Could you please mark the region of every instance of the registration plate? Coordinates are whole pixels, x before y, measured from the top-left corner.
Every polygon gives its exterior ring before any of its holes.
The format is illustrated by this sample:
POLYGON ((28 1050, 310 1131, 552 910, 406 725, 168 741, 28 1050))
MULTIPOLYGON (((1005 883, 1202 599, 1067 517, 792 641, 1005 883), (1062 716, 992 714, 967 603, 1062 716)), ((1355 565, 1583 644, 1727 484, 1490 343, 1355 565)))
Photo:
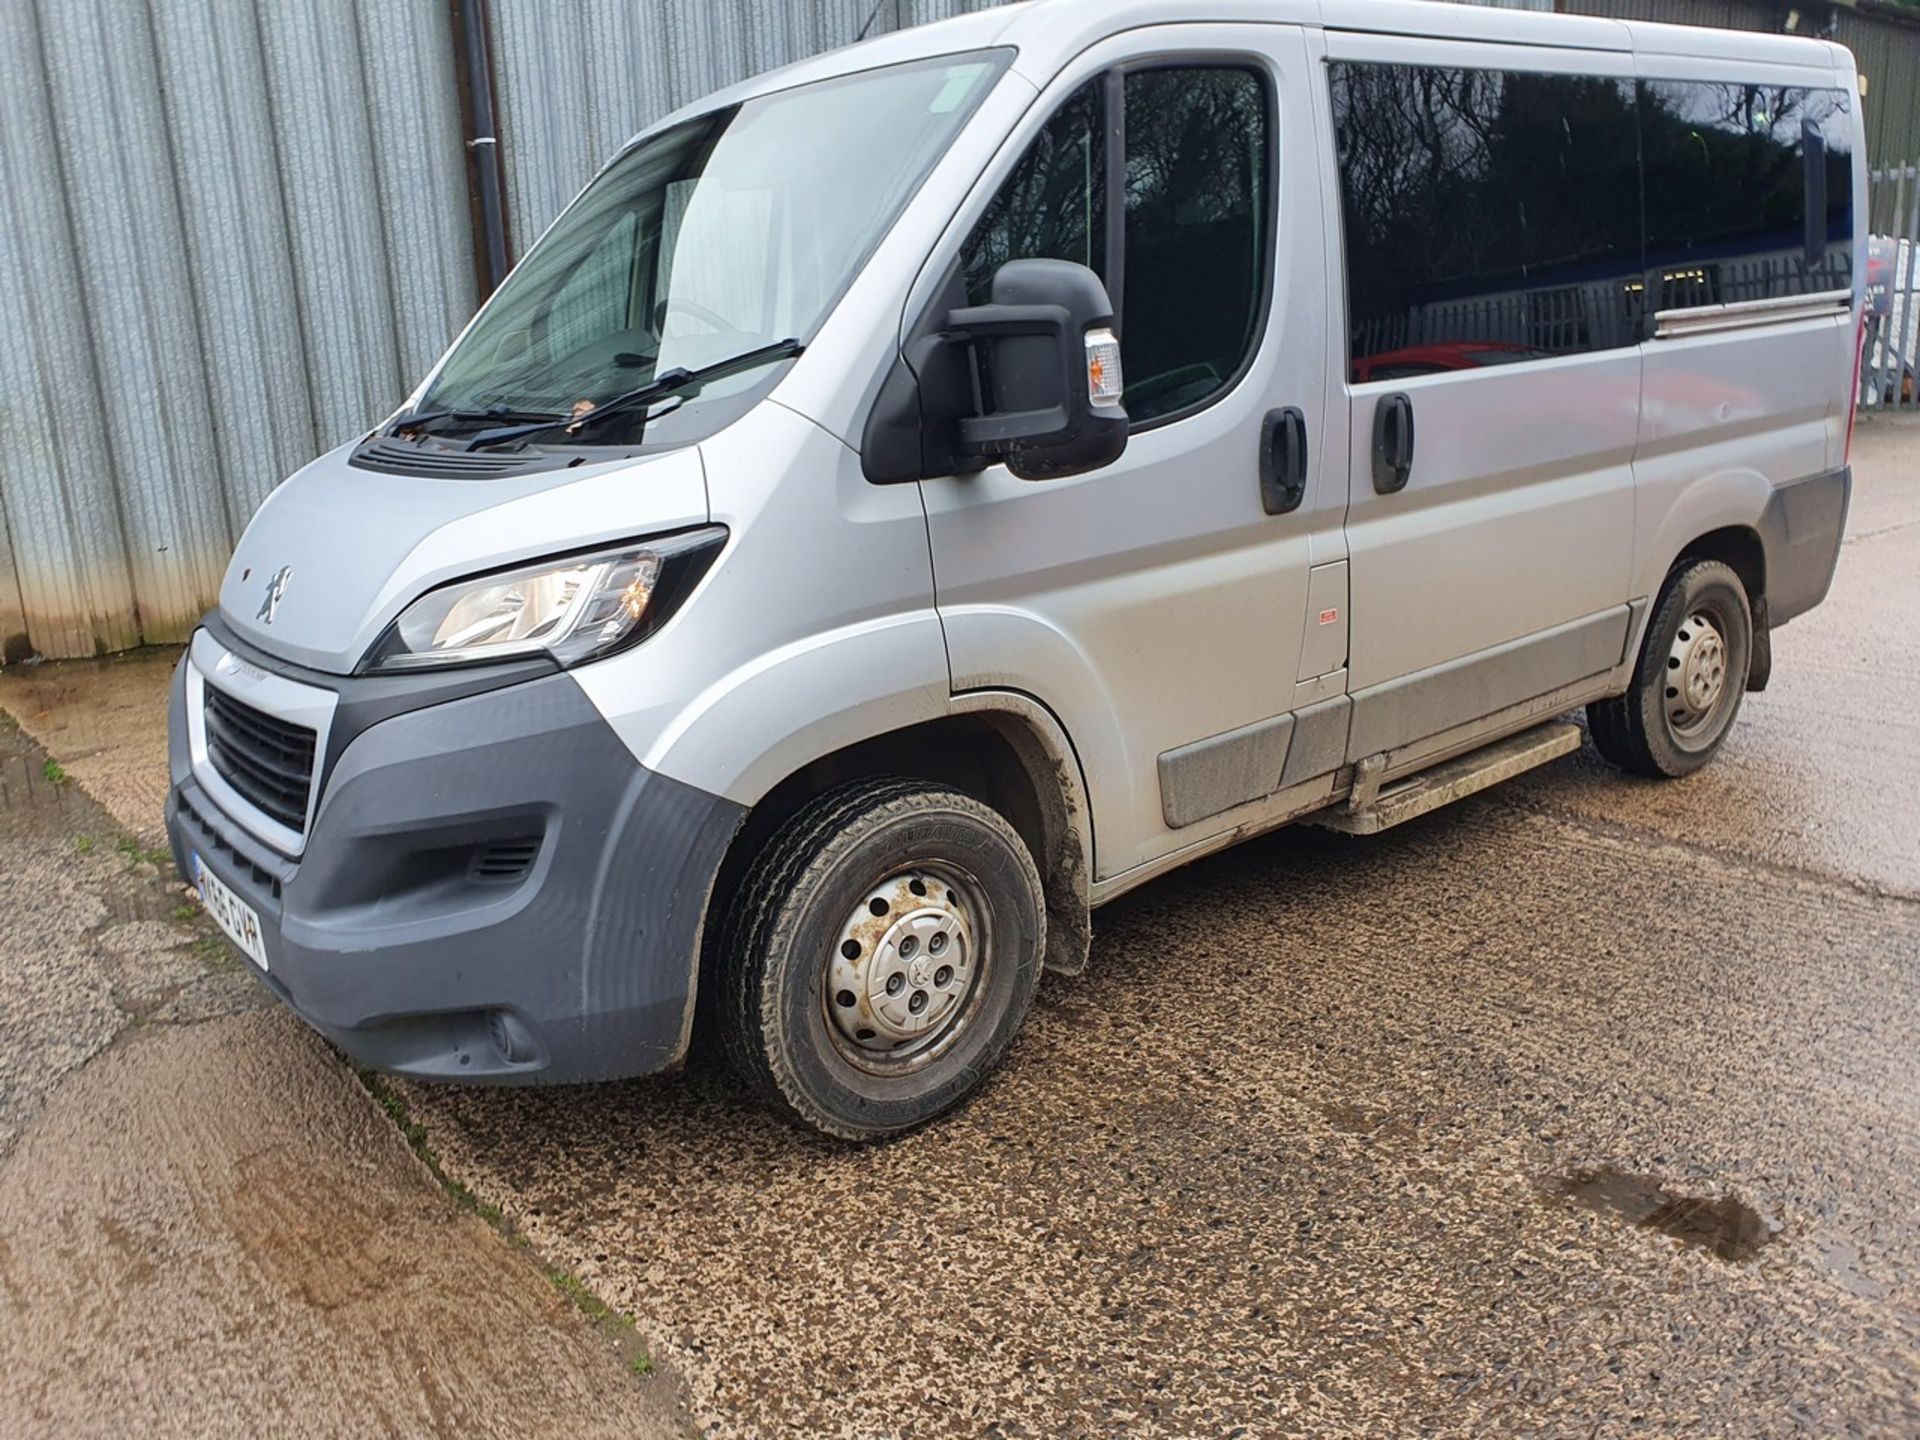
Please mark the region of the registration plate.
POLYGON ((193 858, 201 903, 226 935, 263 970, 268 968, 266 949, 257 913, 211 871, 197 854, 193 858))

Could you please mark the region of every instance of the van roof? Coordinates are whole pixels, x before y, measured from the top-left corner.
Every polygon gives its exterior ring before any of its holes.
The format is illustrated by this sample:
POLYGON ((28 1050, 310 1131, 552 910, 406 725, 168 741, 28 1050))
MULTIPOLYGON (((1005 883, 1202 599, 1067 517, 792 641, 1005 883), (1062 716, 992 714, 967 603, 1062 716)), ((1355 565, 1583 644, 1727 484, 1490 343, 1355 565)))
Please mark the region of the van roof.
POLYGON ((1002 46, 1014 47, 1020 54, 1013 68, 1038 87, 1083 49, 1113 35, 1149 25, 1240 22, 1301 24, 1329 29, 1691 58, 1816 67, 1852 73, 1852 55, 1837 43, 1804 37, 1490 7, 1447 0, 1109 0, 1025 0, 875 37, 774 69, 702 98, 662 119, 660 125, 757 95, 850 72, 939 55, 1002 46))

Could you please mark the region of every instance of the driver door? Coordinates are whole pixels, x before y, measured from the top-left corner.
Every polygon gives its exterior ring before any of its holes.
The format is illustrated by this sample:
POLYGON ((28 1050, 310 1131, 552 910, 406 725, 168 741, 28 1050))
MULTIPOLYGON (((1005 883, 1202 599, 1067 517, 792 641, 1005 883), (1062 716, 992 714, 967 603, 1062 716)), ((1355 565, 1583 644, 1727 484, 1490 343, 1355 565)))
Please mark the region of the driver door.
POLYGON ((1040 699, 1060 718, 1079 752, 1093 809, 1096 880, 1106 880, 1238 824, 1249 807, 1290 786, 1330 785, 1345 738, 1344 436, 1325 428, 1325 255, 1305 38, 1297 28, 1260 25, 1185 25, 1137 30, 1089 51, 1053 82, 980 183, 930 273, 960 264, 970 298, 983 298, 998 265, 1027 255, 1074 260, 1100 273, 1115 305, 1132 430, 1124 456, 1108 467, 1067 479, 1022 482, 997 463, 979 474, 924 480, 938 600, 956 691, 1012 688, 1040 699), (1300 440, 1307 460, 1277 496, 1273 470, 1300 440), (1318 729, 1305 745, 1296 709, 1319 704, 1318 729))

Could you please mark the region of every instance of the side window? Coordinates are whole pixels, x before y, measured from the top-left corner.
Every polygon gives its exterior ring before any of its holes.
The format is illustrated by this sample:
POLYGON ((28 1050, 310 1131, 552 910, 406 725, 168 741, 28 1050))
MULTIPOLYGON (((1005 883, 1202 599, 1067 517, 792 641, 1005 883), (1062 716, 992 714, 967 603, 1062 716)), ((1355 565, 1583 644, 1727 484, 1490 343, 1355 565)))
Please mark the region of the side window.
POLYGON ((987 301, 994 272, 1010 260, 1031 258, 1066 259, 1089 267, 1113 288, 1106 264, 1106 142, 1102 80, 1097 78, 1075 92, 1046 125, 1006 181, 970 237, 962 259, 968 300, 975 305, 987 301))
POLYGON ((1851 140, 1849 97, 1842 90, 1683 81, 1654 81, 1641 83, 1639 111, 1645 171, 1647 286, 1657 309, 1772 299, 1851 287, 1851 140))
POLYGON ((1225 386, 1239 370, 1260 331, 1268 254, 1269 177, 1266 92, 1260 78, 1248 69, 1222 68, 1138 70, 1125 76, 1125 203, 1123 309, 1120 329, 1127 413, 1138 422, 1200 404, 1225 386))
POLYGON ((1341 184, 1352 381, 1407 373, 1406 366, 1456 370, 1636 344, 1641 255, 1633 84, 1626 79, 1336 62, 1329 67, 1341 184))
POLYGON ((993 275, 1007 260, 1052 257, 1076 261, 1100 274, 1115 302, 1127 382, 1124 403, 1134 423, 1161 418, 1200 404, 1224 388, 1238 372, 1259 333, 1271 219, 1268 107, 1264 82, 1254 71, 1225 65, 1130 70, 1114 96, 1105 77, 1096 77, 1066 101, 1024 155, 970 236, 961 263, 970 302, 987 300, 993 275), (1119 254, 1108 255, 1109 204, 1123 206, 1119 254), (1116 130, 1126 137, 1118 177, 1108 167, 1108 137, 1116 130), (1121 186, 1117 199, 1108 194, 1116 178, 1121 186), (1110 103, 1120 108, 1109 126, 1110 103))

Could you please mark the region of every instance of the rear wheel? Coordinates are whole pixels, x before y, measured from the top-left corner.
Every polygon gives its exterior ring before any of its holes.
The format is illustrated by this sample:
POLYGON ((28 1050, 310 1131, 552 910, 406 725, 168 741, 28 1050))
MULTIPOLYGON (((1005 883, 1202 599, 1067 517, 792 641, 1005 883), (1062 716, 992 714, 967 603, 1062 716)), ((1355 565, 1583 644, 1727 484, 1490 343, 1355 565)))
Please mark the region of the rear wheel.
POLYGON ((883 1138, 927 1121, 967 1095, 1003 1057, 1033 997, 1045 941, 1044 899, 1036 866, 1019 835, 997 811, 958 792, 909 780, 869 780, 848 785, 818 798, 780 828, 751 865, 723 922, 720 1009, 723 1046, 732 1066, 787 1116, 822 1132, 854 1141, 883 1138))
POLYGON ((1719 561, 1688 562, 1670 575, 1649 624, 1628 693, 1587 706, 1590 734, 1603 757, 1626 771, 1656 778, 1676 778, 1696 771, 1717 752, 1734 722, 1742 701, 1752 648, 1752 618, 1749 598, 1736 572, 1719 561))

